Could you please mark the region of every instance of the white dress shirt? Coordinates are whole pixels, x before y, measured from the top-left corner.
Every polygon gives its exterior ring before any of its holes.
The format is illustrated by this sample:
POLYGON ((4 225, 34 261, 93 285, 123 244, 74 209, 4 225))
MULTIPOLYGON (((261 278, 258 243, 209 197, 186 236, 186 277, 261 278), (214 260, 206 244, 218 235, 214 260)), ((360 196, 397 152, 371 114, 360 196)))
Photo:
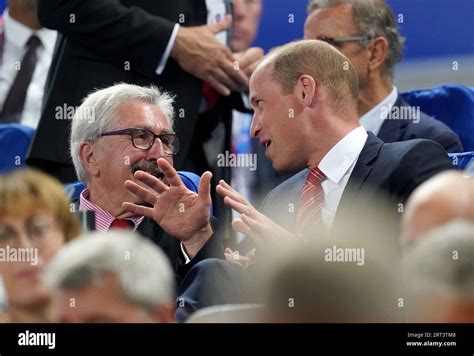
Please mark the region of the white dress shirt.
POLYGON ((353 130, 337 143, 323 158, 318 166, 321 171, 326 175, 327 179, 321 183, 324 194, 324 201, 322 211, 322 220, 325 227, 330 230, 341 198, 350 176, 354 168, 360 154, 366 142, 368 135, 364 128, 361 126, 353 130))
POLYGON ((2 65, 0 69, 0 107, 2 107, 11 86, 17 75, 18 71, 16 67, 21 61, 27 50, 26 44, 30 37, 34 34, 41 40, 42 45, 38 48, 37 53, 38 59, 32 79, 28 88, 24 109, 22 115, 21 123, 31 127, 36 128, 40 119, 42 102, 45 84, 53 53, 57 35, 56 31, 54 31, 44 28, 35 31, 10 17, 7 8, 3 14, 4 44, 2 56, 2 65))
POLYGON ((360 118, 360 123, 366 130, 375 133, 373 134, 377 136, 384 121, 387 117, 396 101, 398 96, 398 89, 394 86, 391 93, 386 97, 378 104, 360 118))

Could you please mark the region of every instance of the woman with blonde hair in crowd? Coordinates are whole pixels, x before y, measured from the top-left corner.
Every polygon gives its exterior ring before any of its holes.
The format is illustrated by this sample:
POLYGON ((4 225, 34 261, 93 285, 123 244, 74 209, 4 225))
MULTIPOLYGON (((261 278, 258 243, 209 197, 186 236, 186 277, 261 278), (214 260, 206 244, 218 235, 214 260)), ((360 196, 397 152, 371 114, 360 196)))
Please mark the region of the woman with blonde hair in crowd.
POLYGON ((64 244, 75 237, 80 233, 79 223, 70 212, 68 200, 59 181, 41 172, 28 169, 15 171, 4 175, 0 175, 0 276, 2 277, 7 299, 6 309, 0 313, 0 322, 47 322, 51 320, 51 299, 50 293, 43 285, 41 281, 41 274, 45 266, 64 244))

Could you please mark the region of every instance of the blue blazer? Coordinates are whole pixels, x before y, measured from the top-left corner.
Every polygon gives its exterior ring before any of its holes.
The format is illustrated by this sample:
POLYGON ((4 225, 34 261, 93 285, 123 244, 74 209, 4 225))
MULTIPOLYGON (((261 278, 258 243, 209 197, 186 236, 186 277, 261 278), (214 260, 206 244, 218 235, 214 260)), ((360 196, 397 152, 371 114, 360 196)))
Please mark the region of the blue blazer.
MULTIPOLYGON (((429 139, 437 142, 444 147, 446 151, 452 153, 459 152, 463 152, 463 148, 459 137, 446 125, 442 122, 432 118, 420 111, 419 121, 414 118, 410 109, 404 112, 409 116, 404 119, 396 120, 385 120, 377 136, 383 141, 387 143, 410 140, 419 138, 424 139, 429 139)), ((405 107, 411 106, 399 95, 392 109, 392 113, 396 110, 405 107)))
MULTIPOLYGON (((444 170, 453 169, 452 163, 443 147, 435 142, 423 139, 418 139, 394 143, 385 143, 369 131, 367 140, 361 152, 343 193, 337 209, 333 227, 344 221, 346 211, 351 210, 364 211, 374 199, 386 197, 392 211, 400 215, 400 204, 404 204, 408 197, 417 186, 434 175, 444 170)), ((261 211, 266 215, 289 231, 293 231, 299 204, 300 194, 305 182, 308 172, 307 168, 282 183, 271 191, 264 200, 261 211)))

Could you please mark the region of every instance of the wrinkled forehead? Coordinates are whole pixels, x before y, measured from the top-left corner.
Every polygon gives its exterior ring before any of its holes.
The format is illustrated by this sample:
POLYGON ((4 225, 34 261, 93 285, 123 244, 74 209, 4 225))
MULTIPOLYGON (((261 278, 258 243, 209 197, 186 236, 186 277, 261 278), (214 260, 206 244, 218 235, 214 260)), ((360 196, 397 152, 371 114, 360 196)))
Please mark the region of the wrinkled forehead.
POLYGON ((310 13, 305 21, 304 30, 306 39, 310 39, 316 36, 337 36, 348 35, 358 31, 354 23, 352 12, 352 4, 340 4, 338 5, 317 9, 310 13))
POLYGON ((168 120, 158 105, 137 101, 130 101, 122 104, 118 108, 115 116, 117 121, 110 124, 113 129, 128 128, 146 128, 158 133, 158 132, 171 131, 171 128, 169 127, 168 120))

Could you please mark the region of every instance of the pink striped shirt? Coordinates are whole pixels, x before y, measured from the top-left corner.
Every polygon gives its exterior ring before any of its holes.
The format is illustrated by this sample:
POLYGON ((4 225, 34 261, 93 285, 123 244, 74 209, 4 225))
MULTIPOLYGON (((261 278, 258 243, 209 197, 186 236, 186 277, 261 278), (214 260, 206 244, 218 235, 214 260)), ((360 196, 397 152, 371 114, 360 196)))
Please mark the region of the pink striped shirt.
MULTIPOLYGON (((96 230, 101 231, 108 231, 112 223, 116 218, 111 214, 96 204, 88 200, 89 194, 88 189, 84 189, 80 194, 79 209, 81 211, 94 211, 95 215, 95 226, 96 230)), ((124 220, 131 220, 134 225, 134 230, 136 230, 145 217, 142 216, 132 217, 124 220)))

